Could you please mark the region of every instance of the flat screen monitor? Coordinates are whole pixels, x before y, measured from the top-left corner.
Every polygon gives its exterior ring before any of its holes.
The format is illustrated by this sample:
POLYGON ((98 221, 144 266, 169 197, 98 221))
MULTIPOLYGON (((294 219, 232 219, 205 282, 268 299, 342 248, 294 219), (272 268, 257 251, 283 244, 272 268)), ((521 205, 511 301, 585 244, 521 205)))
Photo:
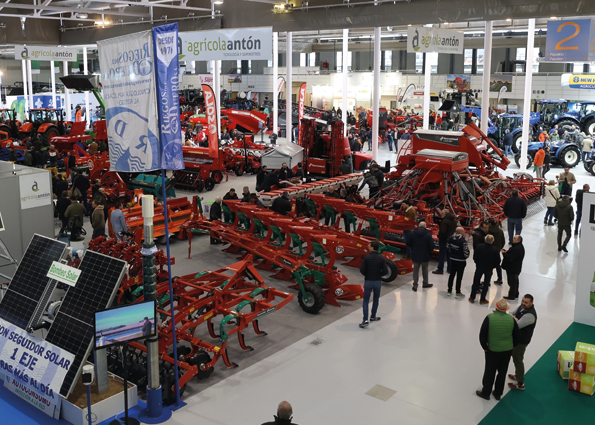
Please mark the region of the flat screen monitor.
POLYGON ((95 313, 95 345, 96 349, 100 349, 154 336, 157 334, 156 323, 156 305, 154 301, 148 301, 100 311, 95 313))

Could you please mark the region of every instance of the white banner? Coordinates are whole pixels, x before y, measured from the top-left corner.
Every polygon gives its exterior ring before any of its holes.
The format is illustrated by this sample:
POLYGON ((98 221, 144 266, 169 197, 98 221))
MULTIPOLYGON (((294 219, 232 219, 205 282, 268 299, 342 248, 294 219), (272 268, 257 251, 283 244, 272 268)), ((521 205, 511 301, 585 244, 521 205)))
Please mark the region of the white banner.
POLYGON ((580 323, 592 326, 595 326, 595 266, 591 255, 595 247, 595 193, 584 193, 583 198, 583 203, 580 234, 580 247, 578 261, 575 310, 574 321, 580 323))
POLYGON ((464 50, 463 44, 464 40, 464 34, 457 31, 426 27, 408 27, 407 48, 408 53, 421 53, 432 52, 454 54, 463 54, 464 50))
POLYGON ((20 197, 21 203, 21 209, 27 209, 41 206, 50 205, 52 202, 52 194, 50 181, 47 175, 39 174, 23 175, 19 176, 20 197))
POLYGON ((49 415, 59 418, 59 409, 61 405, 61 397, 59 392, 65 377, 74 360, 74 355, 38 338, 31 336, 24 330, 10 323, 0 319, 0 374, 5 375, 5 386, 23 399, 49 415))
POLYGON ((15 45, 15 60, 27 60, 54 61, 77 61, 77 48, 66 48, 54 46, 35 46, 15 45))
POLYGON ((224 29, 190 32, 180 32, 178 38, 179 60, 190 61, 227 60, 272 60, 272 27, 258 27, 256 28, 224 29))
POLYGON ((110 156, 111 170, 126 172, 145 172, 161 168, 159 144, 157 137, 158 131, 156 97, 155 91, 156 85, 155 78, 152 36, 151 30, 97 42, 102 75, 103 95, 105 102, 105 108, 110 156))

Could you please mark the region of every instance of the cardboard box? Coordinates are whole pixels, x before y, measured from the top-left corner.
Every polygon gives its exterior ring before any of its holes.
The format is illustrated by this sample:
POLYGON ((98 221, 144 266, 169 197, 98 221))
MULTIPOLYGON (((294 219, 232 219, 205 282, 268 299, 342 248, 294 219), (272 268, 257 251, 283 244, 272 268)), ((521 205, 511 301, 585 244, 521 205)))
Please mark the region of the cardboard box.
POLYGON ((569 373, 569 383, 568 388, 572 391, 580 392, 589 395, 593 395, 594 391, 594 382, 595 376, 571 371, 569 373))
POLYGON ((573 370, 574 357, 575 355, 574 351, 558 351, 557 364, 557 370, 560 375, 563 379, 569 379, 569 371, 573 370))
POLYGON ((595 345, 585 343, 579 342, 576 344, 573 371, 580 373, 585 373, 591 375, 595 375, 595 345))

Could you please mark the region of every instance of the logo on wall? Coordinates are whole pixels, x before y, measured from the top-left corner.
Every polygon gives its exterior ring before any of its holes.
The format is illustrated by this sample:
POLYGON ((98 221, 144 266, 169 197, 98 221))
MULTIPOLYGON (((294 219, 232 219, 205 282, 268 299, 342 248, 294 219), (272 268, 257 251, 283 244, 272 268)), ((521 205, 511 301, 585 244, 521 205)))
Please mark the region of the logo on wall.
POLYGON ((419 44, 419 32, 416 28, 415 30, 415 35, 412 39, 412 46, 415 51, 417 51, 420 49, 419 44))
POLYGON ((34 181, 34 185, 33 183, 32 188, 33 192, 38 192, 40 189, 39 190, 37 181, 34 181))
POLYGON ((27 50, 26 46, 23 46, 23 50, 21 52, 21 58, 27 60, 25 59, 29 59, 28 52, 28 48, 27 50))

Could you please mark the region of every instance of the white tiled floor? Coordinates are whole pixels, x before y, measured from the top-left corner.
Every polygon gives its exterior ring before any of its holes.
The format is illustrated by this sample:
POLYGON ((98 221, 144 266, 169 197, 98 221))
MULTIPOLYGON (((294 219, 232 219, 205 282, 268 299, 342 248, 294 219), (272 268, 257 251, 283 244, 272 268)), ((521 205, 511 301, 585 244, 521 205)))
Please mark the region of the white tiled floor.
MULTIPOLYGON (((483 352, 478 341, 479 327, 485 315, 492 311, 494 302, 507 293, 506 282, 502 288, 492 285, 489 295, 490 305, 484 306, 446 297, 447 275, 430 277, 433 288, 415 293, 411 290, 411 274, 388 285, 395 289, 381 298, 379 313, 383 320, 360 330, 361 311, 355 311, 286 348, 187 399, 188 406, 175 413, 169 424, 203 424, 234 425, 240 423, 257 424, 271 420, 279 401, 286 400, 293 405, 295 423, 314 425, 341 424, 436 424, 440 425, 477 424, 497 402, 480 400, 474 393, 480 386, 483 367, 483 352), (365 394, 377 384, 397 392, 385 402, 365 394), (318 337, 324 342, 316 346, 308 344, 318 337)), ((534 294, 539 320, 535 334, 526 354, 526 366, 530 367, 572 321, 573 316, 579 240, 575 238, 569 244, 569 254, 558 253, 555 240, 557 228, 543 226, 543 215, 539 214, 525 221, 522 233, 526 250, 520 292, 534 294)), ((469 260, 463 283, 463 292, 469 295, 474 266, 469 260)), ((595 180, 579 166, 574 171, 579 181, 578 186, 595 180)), ((390 155, 384 145, 381 149, 381 159, 390 155)), ((555 169, 549 173, 552 178, 559 170, 555 169)), ((527 392, 531 391, 531 383, 527 381, 527 392)), ((513 308, 519 303, 510 303, 513 308)))

